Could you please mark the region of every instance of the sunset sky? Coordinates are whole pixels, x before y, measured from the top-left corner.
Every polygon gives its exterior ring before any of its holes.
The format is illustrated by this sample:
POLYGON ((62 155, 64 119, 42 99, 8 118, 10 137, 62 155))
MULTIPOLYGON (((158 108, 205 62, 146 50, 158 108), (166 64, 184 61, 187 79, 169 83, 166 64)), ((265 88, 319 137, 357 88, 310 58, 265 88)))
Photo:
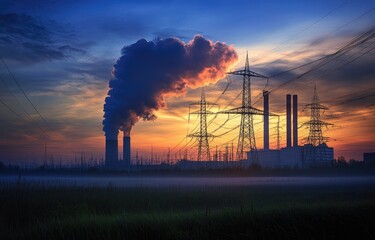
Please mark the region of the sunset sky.
MULTIPOLYGON (((374 27, 375 19, 375 1, 320 0, 308 1, 96 1, 77 0, 57 1, 14 1, 0 0, 0 55, 4 62, 0 60, 0 161, 11 163, 41 162, 47 145, 48 155, 67 162, 73 161, 75 155, 84 152, 87 156, 91 154, 98 157, 104 154, 103 108, 113 65, 121 55, 121 49, 134 43, 143 38, 149 41, 171 37, 178 38, 186 44, 199 34, 213 42, 223 42, 234 48, 238 55, 238 60, 231 70, 242 68, 248 50, 251 70, 267 76, 271 76, 312 61, 334 52, 364 32, 374 27), (34 108, 20 90, 17 83, 21 86, 39 113, 34 108)), ((363 152, 375 151, 375 40, 371 39, 341 56, 322 68, 281 87, 279 85, 292 79, 314 66, 309 65, 270 79, 269 84, 263 79, 253 79, 253 101, 255 107, 262 109, 261 90, 272 90, 270 97, 270 111, 280 115, 281 147, 285 146, 285 95, 289 93, 299 95, 299 106, 300 144, 305 144, 308 130, 301 124, 309 119, 309 111, 304 106, 311 102, 315 83, 322 104, 330 108, 322 114, 322 119, 335 125, 324 130, 324 135, 331 138, 327 145, 335 148, 335 157, 342 156, 362 160, 363 152)), ((160 156, 165 156, 169 147, 175 156, 186 145, 192 158, 196 156, 194 147, 185 136, 193 131, 198 123, 196 115, 188 117, 189 103, 200 101, 200 88, 189 88, 185 92, 177 95, 169 94, 165 97, 166 106, 156 112, 157 119, 152 121, 139 121, 132 130, 132 157, 138 152, 140 156, 149 157, 151 149, 160 156)), ((206 99, 215 103, 230 79, 229 88, 217 102, 221 109, 239 106, 241 98, 236 98, 241 90, 243 80, 239 77, 223 78, 216 83, 206 86, 206 99)), ((239 117, 220 115, 209 125, 209 132, 220 136, 210 143, 212 150, 217 146, 223 151, 227 144, 237 144, 239 117)), ((262 117, 254 117, 257 147, 261 149, 263 140, 262 117)), ((276 147, 276 130, 277 118, 270 118, 271 149, 276 147)), ((147 64, 138 70, 147 72, 147 64)))

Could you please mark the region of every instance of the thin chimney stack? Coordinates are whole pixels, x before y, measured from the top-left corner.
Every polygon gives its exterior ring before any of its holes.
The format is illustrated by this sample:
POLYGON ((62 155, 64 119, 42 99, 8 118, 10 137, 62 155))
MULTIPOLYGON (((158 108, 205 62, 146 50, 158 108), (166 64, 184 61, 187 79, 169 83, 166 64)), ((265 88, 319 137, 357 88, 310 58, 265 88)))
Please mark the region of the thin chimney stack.
POLYGON ((293 147, 298 147, 298 97, 297 95, 293 95, 293 147))
POLYGON ((293 113, 292 110, 292 97, 289 93, 286 96, 286 146, 287 148, 294 147, 298 147, 298 97, 297 95, 293 95, 293 113), (292 128, 293 130, 293 146, 292 143, 292 128), (293 126, 292 123, 292 114, 293 116, 293 126))
POLYGON ((264 150, 269 150, 269 92, 267 91, 263 91, 263 98, 264 104, 263 108, 264 112, 264 133, 263 131, 264 137, 264 147, 263 145, 264 150))
POLYGON ((288 94, 286 96, 286 138, 287 142, 286 147, 289 148, 292 146, 291 143, 291 96, 292 95, 288 94))

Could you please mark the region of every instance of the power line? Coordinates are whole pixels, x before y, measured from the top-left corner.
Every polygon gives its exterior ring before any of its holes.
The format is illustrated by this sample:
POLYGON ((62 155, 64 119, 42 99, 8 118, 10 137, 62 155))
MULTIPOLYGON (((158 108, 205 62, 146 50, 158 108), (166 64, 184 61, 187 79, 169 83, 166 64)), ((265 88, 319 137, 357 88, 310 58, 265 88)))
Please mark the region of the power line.
MULTIPOLYGON (((295 38, 308 30, 320 22, 324 19, 332 14, 342 7, 344 5, 348 2, 346 1, 344 2, 343 2, 338 6, 329 12, 325 15, 320 18, 305 28, 295 34, 286 40, 280 43, 274 47, 270 50, 267 52, 272 52, 279 48, 284 44, 292 40, 297 39, 295 38)), ((253 60, 253 65, 257 60, 258 62, 259 58, 255 60, 253 60)), ((279 59, 272 61, 274 62, 281 59, 279 59)))
POLYGON ((190 104, 190 106, 194 105, 198 105, 199 106, 199 110, 191 113, 189 111, 189 115, 192 114, 198 114, 200 119, 199 126, 199 131, 188 135, 188 137, 190 137, 198 139, 198 146, 197 161, 201 161, 204 156, 207 160, 211 160, 210 155, 209 138, 215 137, 211 134, 207 132, 207 114, 211 114, 209 110, 207 110, 207 106, 212 104, 215 105, 217 104, 213 103, 206 102, 204 87, 203 85, 202 89, 200 102, 190 104))
POLYGON ((375 11, 375 7, 373 8, 372 8, 366 11, 360 15, 346 23, 337 28, 336 30, 327 34, 316 40, 315 41, 315 42, 319 42, 326 38, 326 37, 335 33, 348 25, 349 25, 354 22, 366 15, 373 11, 374 9, 375 11))
MULTIPOLYGON (((326 35, 322 37, 315 41, 320 41, 326 38, 330 35, 338 31, 348 25, 354 22, 373 11, 375 8, 371 8, 360 15, 341 26, 334 31, 333 31, 326 35)), ((324 56, 315 60, 311 61, 296 67, 280 72, 271 76, 270 77, 270 78, 274 78, 284 74, 295 70, 309 65, 322 60, 323 60, 331 55, 328 55, 324 56)), ((280 58, 278 59, 273 61, 267 64, 270 64, 277 61, 278 60, 282 58, 280 58)), ((259 98, 255 101, 254 105, 261 99, 259 98)))
POLYGON ((26 115, 30 118, 31 122, 30 122, 24 118, 19 114, 16 111, 3 101, 2 100, 2 104, 8 108, 12 113, 19 117, 26 122, 32 125, 32 123, 34 123, 44 136, 46 138, 48 138, 48 134, 47 133, 31 115, 29 114, 10 89, 4 78, 0 75, 0 77, 4 84, 6 86, 13 97, 18 104, 26 115))
POLYGON ((10 70, 8 66, 2 57, 0 55, 0 58, 2 61, 7 70, 10 74, 12 78, 18 87, 21 91, 22 93, 40 117, 45 123, 49 128, 50 126, 46 120, 41 114, 36 107, 32 102, 22 87, 13 74, 10 70))
MULTIPOLYGON (((352 19, 346 23, 342 25, 333 31, 325 35, 314 41, 315 42, 319 42, 327 38, 328 36, 333 34, 337 32, 348 25, 356 21, 373 11, 375 8, 373 8, 364 12, 358 16, 353 19, 352 19)), ((283 58, 278 58, 278 59, 271 61, 273 62, 269 62, 266 64, 271 64, 283 58)), ((291 55, 292 53, 288 54, 285 54, 283 57, 291 55)), ((274 76, 270 76, 270 78, 275 77, 275 74, 274 76)), ((284 73, 288 72, 290 71, 287 71, 284 73)), ((280 75, 282 74, 278 74, 276 75, 280 75)), ((319 60, 318 58, 317 60, 319 60)))
POLYGON ((375 29, 374 25, 371 29, 360 35, 360 36, 353 39, 348 43, 335 52, 324 57, 319 60, 323 60, 315 66, 311 68, 303 73, 281 84, 273 89, 270 90, 270 92, 273 92, 290 83, 305 76, 310 73, 328 64, 339 57, 348 52, 354 48, 374 38, 375 36, 375 29))
POLYGON ((8 110, 21 119, 27 122, 29 122, 25 119, 10 107, 10 106, 0 99, 0 103, 5 106, 8 110))
MULTIPOLYGON (((327 75, 355 61, 366 54, 367 54, 372 51, 375 50, 375 47, 373 47, 364 52, 363 52, 358 56, 352 59, 351 60, 340 65, 334 69, 332 70, 327 69, 327 70, 316 77, 318 79, 327 75)), ((344 53, 343 53, 337 57, 336 57, 332 60, 330 60, 327 64, 338 58, 338 57, 342 56, 347 53, 354 49, 354 47, 351 49, 350 49, 344 53)), ((306 85, 311 82, 312 82, 316 81, 314 79, 310 79, 306 81, 302 84, 306 85)), ((298 88, 296 85, 295 87, 294 87, 288 90, 292 90, 298 88)), ((365 49, 374 44, 375 44, 375 43, 371 43, 370 45, 365 48, 365 49)), ((353 56, 357 54, 358 52, 353 55, 353 56)), ((354 46, 357 47, 359 46, 354 46)), ((316 70, 319 68, 315 69, 316 70)), ((350 57, 352 57, 351 55, 350 57)), ((326 65, 325 63, 324 65, 326 65)), ((327 89, 326 91, 328 91, 327 89)))

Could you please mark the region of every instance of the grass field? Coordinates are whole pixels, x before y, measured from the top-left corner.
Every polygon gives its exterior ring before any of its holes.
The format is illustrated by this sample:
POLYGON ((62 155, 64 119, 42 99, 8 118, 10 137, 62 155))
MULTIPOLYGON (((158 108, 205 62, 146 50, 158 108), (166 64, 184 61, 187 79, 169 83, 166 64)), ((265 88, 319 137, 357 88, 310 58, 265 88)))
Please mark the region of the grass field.
POLYGON ((168 188, 117 188, 109 186, 105 188, 93 187, 54 187, 22 183, 12 185, 6 184, 0 185, 0 239, 153 239, 349 239, 375 239, 375 190, 373 185, 363 186, 303 186, 284 186, 212 187, 168 188))

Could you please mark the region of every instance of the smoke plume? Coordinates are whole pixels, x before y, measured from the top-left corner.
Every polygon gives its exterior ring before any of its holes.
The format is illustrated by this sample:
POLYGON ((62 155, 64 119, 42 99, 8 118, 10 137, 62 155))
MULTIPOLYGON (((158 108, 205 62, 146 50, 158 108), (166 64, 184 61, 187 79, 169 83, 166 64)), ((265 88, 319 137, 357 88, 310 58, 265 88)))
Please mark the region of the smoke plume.
POLYGON ((123 130, 125 135, 129 135, 133 125, 140 119, 148 120, 152 120, 156 118, 154 112, 159 109, 165 107, 165 102, 164 97, 169 94, 180 94, 186 91, 187 86, 194 88, 209 83, 214 83, 223 77, 228 68, 236 62, 238 57, 233 47, 220 42, 213 42, 204 38, 203 36, 197 35, 190 42, 185 43, 177 38, 168 38, 149 41, 142 39, 131 45, 124 47, 121 52, 122 56, 118 59, 113 67, 112 72, 113 77, 109 82, 109 88, 108 95, 105 100, 104 111, 103 131, 108 139, 116 139, 119 130, 123 130))

